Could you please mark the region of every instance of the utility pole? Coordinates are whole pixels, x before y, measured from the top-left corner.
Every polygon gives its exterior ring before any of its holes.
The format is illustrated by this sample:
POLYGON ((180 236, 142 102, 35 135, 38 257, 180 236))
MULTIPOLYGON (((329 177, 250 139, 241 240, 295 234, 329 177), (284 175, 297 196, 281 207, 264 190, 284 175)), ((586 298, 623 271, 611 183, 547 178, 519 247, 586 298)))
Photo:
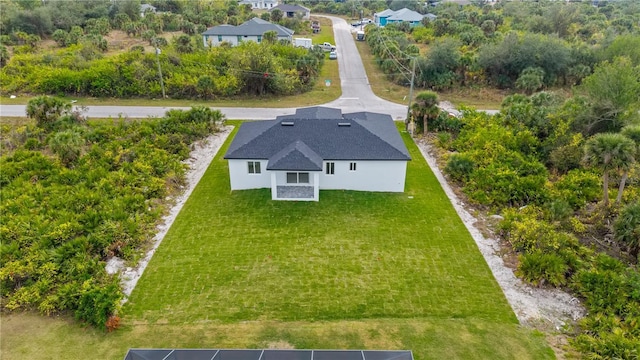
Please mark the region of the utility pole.
POLYGON ((415 76, 416 58, 417 57, 412 57, 412 61, 413 63, 412 67, 412 71, 410 87, 409 99, 407 113, 407 117, 405 123, 405 130, 409 130, 410 118, 411 105, 412 101, 414 85, 415 76))
POLYGON ((165 90, 163 82, 163 77, 161 69, 161 67, 159 59, 159 55, 161 52, 160 48, 157 48, 156 46, 156 58, 157 62, 160 81, 162 92, 162 98, 165 99, 166 97, 165 90))

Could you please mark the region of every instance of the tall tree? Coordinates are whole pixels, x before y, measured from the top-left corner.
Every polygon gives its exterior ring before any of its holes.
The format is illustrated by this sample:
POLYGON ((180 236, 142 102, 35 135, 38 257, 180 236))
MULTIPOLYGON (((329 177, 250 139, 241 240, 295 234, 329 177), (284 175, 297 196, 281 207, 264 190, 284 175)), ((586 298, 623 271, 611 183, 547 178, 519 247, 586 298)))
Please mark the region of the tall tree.
POLYGON ((603 172, 603 204, 608 207, 609 201, 608 191, 609 181, 609 173, 614 170, 622 170, 627 169, 634 161, 635 145, 633 141, 622 134, 612 133, 602 133, 594 136, 587 141, 585 145, 585 155, 584 160, 587 164, 601 168, 603 172))
POLYGON ((283 15, 283 12, 279 9, 274 9, 269 13, 271 13, 270 17, 272 22, 278 22, 282 19, 283 15))
POLYGON ((640 110, 640 67, 634 67, 628 58, 618 58, 612 62, 605 62, 596 68, 593 74, 584 79, 582 85, 576 90, 589 99, 590 107, 583 110, 576 119, 576 128, 586 134, 592 134, 600 132, 618 132, 626 125, 638 117, 638 110, 640 110))
POLYGON ((436 93, 431 91, 424 91, 419 93, 416 97, 415 102, 412 106, 412 110, 414 119, 421 117, 423 122, 423 134, 426 136, 428 132, 428 124, 429 120, 435 119, 438 115, 440 111, 438 107, 438 97, 436 93))

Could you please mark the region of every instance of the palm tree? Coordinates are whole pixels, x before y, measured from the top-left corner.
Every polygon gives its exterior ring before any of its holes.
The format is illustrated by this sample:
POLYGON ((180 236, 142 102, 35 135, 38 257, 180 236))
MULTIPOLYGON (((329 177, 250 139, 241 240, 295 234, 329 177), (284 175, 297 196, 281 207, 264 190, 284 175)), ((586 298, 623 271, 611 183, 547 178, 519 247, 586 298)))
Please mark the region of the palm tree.
POLYGON ((419 93, 416 97, 415 102, 411 107, 413 118, 416 119, 421 117, 423 121, 423 134, 426 136, 428 132, 428 121, 436 118, 441 110, 438 107, 438 97, 436 93, 431 91, 424 91, 419 93))
MULTIPOLYGON (((636 149, 634 157, 636 161, 640 161, 640 125, 631 125, 626 127, 622 130, 621 134, 631 139, 635 143, 636 149)), ((624 189, 628 176, 629 168, 625 168, 623 173, 617 197, 616 198, 616 204, 620 204, 622 197, 622 193, 624 189)))
POLYGON ((72 108, 71 103, 60 98, 47 96, 40 96, 29 100, 26 109, 26 113, 29 118, 36 120, 38 126, 50 131, 54 124, 62 115, 69 114, 72 108))
POLYGON ((614 133, 601 133, 590 138, 585 145, 585 154, 584 161, 589 165, 600 167, 603 171, 603 202, 606 207, 609 203, 608 193, 609 177, 609 172, 613 170, 624 170, 629 168, 634 161, 635 150, 636 151, 634 142, 622 134, 614 133))
POLYGON ((51 151, 58 155, 62 163, 68 166, 80 157, 82 147, 84 143, 84 139, 80 133, 73 130, 64 131, 55 133, 49 140, 49 144, 51 151))
POLYGON ((276 43, 278 39, 278 35, 276 31, 274 30, 269 30, 271 31, 267 31, 262 34, 262 40, 263 42, 272 44, 276 43))

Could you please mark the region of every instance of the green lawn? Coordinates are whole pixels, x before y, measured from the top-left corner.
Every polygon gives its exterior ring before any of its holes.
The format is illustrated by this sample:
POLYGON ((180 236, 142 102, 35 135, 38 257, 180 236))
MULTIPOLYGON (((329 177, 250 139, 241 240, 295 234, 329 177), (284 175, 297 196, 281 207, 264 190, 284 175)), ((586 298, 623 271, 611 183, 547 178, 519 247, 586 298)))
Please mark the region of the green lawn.
POLYGON ((411 349, 416 359, 551 359, 555 356, 541 334, 519 326, 515 317, 477 248, 414 144, 405 134, 405 139, 414 160, 409 163, 406 194, 395 194, 335 191, 320 191, 320 202, 273 202, 268 190, 230 192, 226 162, 222 158, 229 141, 221 150, 187 202, 147 268, 123 311, 124 328, 112 334, 104 334, 63 320, 43 318, 27 314, 15 314, 2 318, 2 359, 48 358, 36 356, 46 347, 51 347, 52 358, 80 359, 88 352, 100 358, 121 360, 129 347, 192 347, 259 348, 263 347, 411 349))

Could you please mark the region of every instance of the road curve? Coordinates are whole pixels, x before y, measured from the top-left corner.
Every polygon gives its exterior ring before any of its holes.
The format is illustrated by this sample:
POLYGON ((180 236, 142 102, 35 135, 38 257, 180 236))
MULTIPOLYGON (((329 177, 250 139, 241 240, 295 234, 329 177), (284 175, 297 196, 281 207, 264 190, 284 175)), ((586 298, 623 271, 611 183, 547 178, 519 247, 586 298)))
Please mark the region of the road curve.
MULTIPOLYGON (((407 105, 400 105, 377 97, 372 91, 360 56, 355 44, 351 26, 343 19, 331 16, 325 16, 332 21, 337 50, 342 91, 342 97, 320 106, 339 108, 345 113, 365 111, 389 114, 397 121, 406 118, 407 105)), ((88 106, 88 110, 84 114, 90 118, 127 117, 131 118, 162 117, 168 109, 190 109, 186 107, 120 106, 88 106)), ((272 119, 279 115, 291 114, 295 112, 295 108, 253 108, 231 107, 214 107, 219 110, 229 119, 265 120, 272 119)), ((25 105, 0 105, 0 117, 12 117, 25 116, 25 105)))

